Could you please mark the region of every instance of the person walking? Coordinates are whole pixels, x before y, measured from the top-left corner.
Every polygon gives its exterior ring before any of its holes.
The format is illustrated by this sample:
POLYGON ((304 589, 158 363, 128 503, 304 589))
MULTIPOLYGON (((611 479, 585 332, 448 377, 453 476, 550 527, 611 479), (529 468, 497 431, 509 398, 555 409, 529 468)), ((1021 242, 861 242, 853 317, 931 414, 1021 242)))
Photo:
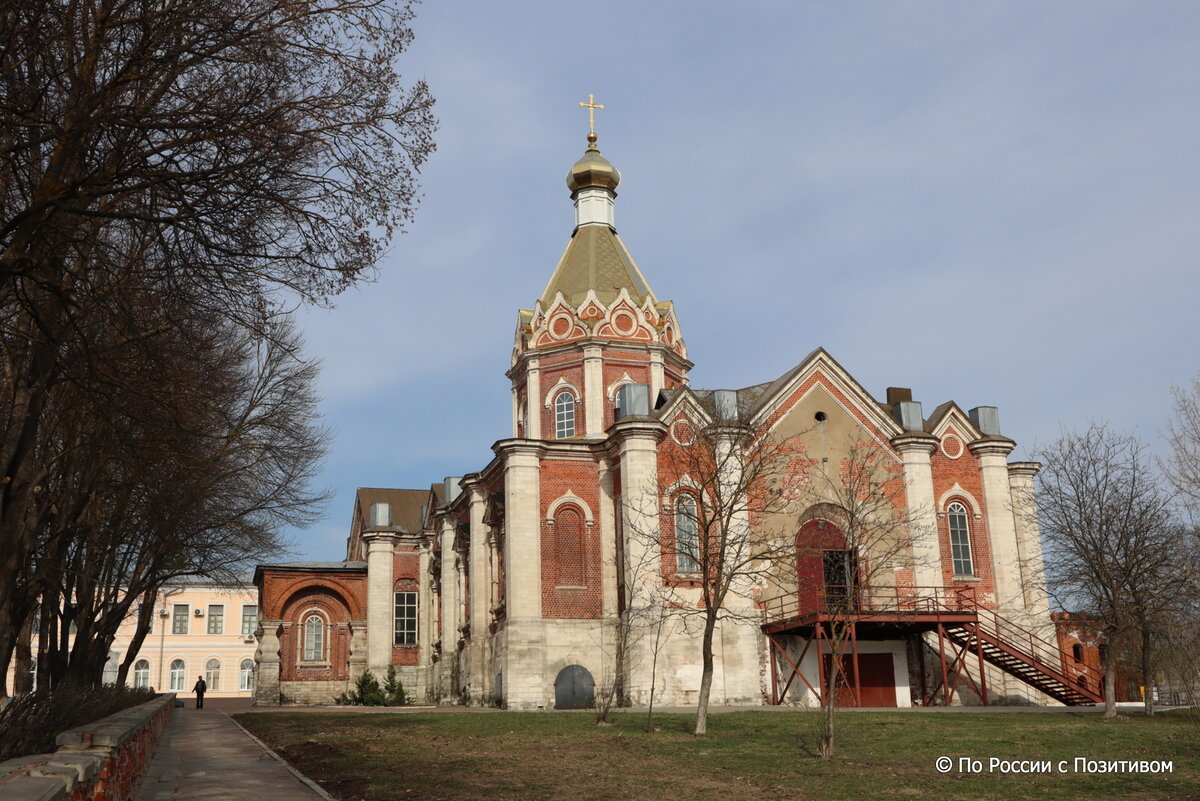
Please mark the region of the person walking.
POLYGON ((207 686, 203 676, 198 676, 198 680, 193 688, 193 691, 196 695, 195 709, 201 709, 204 705, 204 696, 207 686))

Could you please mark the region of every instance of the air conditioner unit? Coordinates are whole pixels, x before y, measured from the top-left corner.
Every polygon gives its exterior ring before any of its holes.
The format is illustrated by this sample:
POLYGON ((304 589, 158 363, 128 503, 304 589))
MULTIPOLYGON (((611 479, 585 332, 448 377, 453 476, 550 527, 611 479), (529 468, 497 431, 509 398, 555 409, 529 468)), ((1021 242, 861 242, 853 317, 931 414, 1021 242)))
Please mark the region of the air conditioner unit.
POLYGON ((256 638, 252 635, 248 635, 244 637, 244 643, 252 643, 256 642, 256 638))
POLYGON ((198 617, 202 617, 204 614, 203 610, 200 608, 196 608, 194 611, 194 616, 198 617))
POLYGON ((163 607, 161 608, 160 608, 158 612, 159 616, 163 617, 167 617, 168 616, 168 612, 167 608, 163 607))

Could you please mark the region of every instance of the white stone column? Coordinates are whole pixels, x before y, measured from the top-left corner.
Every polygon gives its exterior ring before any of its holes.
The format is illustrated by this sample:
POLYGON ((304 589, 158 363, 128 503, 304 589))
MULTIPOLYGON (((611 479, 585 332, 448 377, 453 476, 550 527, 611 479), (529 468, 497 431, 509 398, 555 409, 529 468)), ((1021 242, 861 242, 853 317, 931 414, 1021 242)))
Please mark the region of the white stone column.
POLYGON ((652 409, 658 397, 658 396, 664 385, 664 367, 663 354, 661 350, 657 348, 651 348, 649 355, 650 357, 650 404, 652 409))
POLYGON ((914 563, 913 567, 915 584, 920 587, 940 587, 944 586, 942 556, 938 534, 931 461, 931 456, 937 445, 936 437, 906 434, 891 440, 903 461, 905 481, 906 503, 909 517, 914 563))
POLYGON ((606 400, 603 384, 602 349, 600 345, 585 345, 583 351, 585 434, 589 437, 597 437, 603 435, 604 404, 606 400))
POLYGON ((602 615, 606 617, 615 616, 618 612, 617 597, 617 556, 615 536, 615 514, 613 472, 612 463, 607 459, 601 459, 598 466, 600 492, 599 497, 598 522, 600 529, 600 547, 602 594, 602 615))
POLYGON ((457 649, 458 627, 461 623, 459 613, 461 601, 458 595, 457 566, 457 555, 454 549, 454 533, 455 521, 447 516, 442 519, 440 532, 441 574, 440 578, 442 618, 442 641, 443 655, 452 653, 457 649))
POLYGON ((468 622, 471 628, 472 641, 481 643, 488 624, 488 609, 490 590, 488 579, 488 557, 487 532, 483 520, 487 498, 486 486, 472 481, 468 489, 470 501, 469 520, 470 529, 469 580, 470 613, 468 622))
POLYGON ((544 624, 541 618, 542 610, 540 483, 540 460, 538 447, 525 445, 507 446, 500 454, 505 468, 505 500, 504 577, 506 598, 505 643, 503 677, 503 701, 509 708, 526 709, 546 705, 544 624))
POLYGON ((541 556, 540 493, 540 461, 535 448, 519 447, 507 451, 505 463, 505 529, 504 550, 506 614, 509 620, 541 619, 541 556))
POLYGON ((1020 562, 1006 457, 1016 445, 1010 440, 984 440, 970 445, 970 450, 979 459, 985 500, 996 602, 1001 611, 1024 608, 1023 592, 1020 581, 1020 562))
POLYGON ((378 677, 385 674, 391 662, 394 604, 393 592, 394 582, 393 572, 395 533, 389 530, 368 530, 361 535, 367 547, 367 667, 378 677))
MULTIPOLYGON (((614 427, 613 436, 619 443, 617 449, 620 468, 621 495, 616 514, 620 520, 625 558, 623 581, 626 589, 626 603, 644 608, 648 605, 666 603, 661 593, 662 571, 660 528, 660 491, 658 473, 657 447, 665 428, 661 423, 640 420, 619 421, 614 427)), ((627 658, 629 667, 627 690, 633 698, 641 700, 649 697, 652 658, 650 636, 634 640, 627 658)), ((665 661, 660 659, 658 668, 665 671, 665 661)))
POLYGON ((427 543, 421 547, 419 560, 418 595, 418 662, 424 668, 428 668, 432 663, 432 644, 436 638, 436 631, 433 612, 435 601, 431 586, 430 575, 431 554, 427 543))
MULTIPOLYGON (((277 620, 261 620, 255 632, 258 642, 255 658, 256 670, 253 705, 258 706, 277 706, 281 703, 280 644, 277 632, 283 621, 277 620)), ((165 618, 158 624, 167 625, 165 618)), ((165 688, 159 687, 160 693, 165 688)))
POLYGON ((539 360, 535 358, 530 358, 527 363, 526 400, 526 405, 525 438, 540 439, 543 402, 540 384, 540 373, 539 360))
POLYGON ((1037 518, 1034 490, 1034 478, 1041 468, 1041 464, 1034 462, 1018 462, 1007 465, 1012 500, 1023 591, 1026 610, 1032 622, 1049 626, 1049 604, 1044 575, 1044 563, 1037 518))
POLYGON ((511 391, 512 397, 512 437, 516 438, 523 436, 518 424, 519 416, 519 394, 518 389, 514 386, 511 391))

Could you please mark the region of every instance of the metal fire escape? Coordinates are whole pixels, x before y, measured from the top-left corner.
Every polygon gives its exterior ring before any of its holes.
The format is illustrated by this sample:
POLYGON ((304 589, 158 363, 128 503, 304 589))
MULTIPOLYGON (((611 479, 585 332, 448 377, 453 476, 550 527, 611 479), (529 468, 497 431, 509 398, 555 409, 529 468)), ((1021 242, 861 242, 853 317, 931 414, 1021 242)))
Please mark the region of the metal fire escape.
MULTIPOLYGON (((1102 674, 1093 667, 1078 663, 1068 672, 1061 649, 1022 626, 979 604, 972 588, 908 587, 872 589, 827 586, 823 595, 803 599, 794 593, 765 603, 763 629, 770 643, 773 704, 780 704, 797 677, 817 696, 839 675, 850 704, 860 705, 858 642, 864 639, 893 639, 936 631, 939 675, 933 688, 921 687, 922 704, 935 704, 940 690, 942 703, 949 705, 962 682, 969 686, 986 706, 988 699, 986 663, 991 665, 1066 705, 1091 705, 1102 701, 1102 674), (826 663, 824 656, 817 659, 817 686, 799 668, 814 642, 820 655, 828 654, 834 635, 842 641, 842 662, 826 663), (799 659, 791 659, 782 637, 803 637, 805 643, 799 659), (974 678, 966 667, 973 660, 977 664, 974 678)), ((920 664, 924 680, 924 654, 920 664)), ((920 641, 932 650, 932 642, 920 641)))

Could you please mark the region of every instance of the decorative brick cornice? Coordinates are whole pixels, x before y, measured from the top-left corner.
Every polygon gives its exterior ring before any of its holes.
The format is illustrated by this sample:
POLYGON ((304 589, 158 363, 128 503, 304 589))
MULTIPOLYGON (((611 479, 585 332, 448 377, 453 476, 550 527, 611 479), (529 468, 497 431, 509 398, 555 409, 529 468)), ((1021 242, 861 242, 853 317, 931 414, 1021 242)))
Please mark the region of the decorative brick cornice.
POLYGON ((913 452, 931 455, 938 445, 938 439, 932 435, 912 432, 908 432, 890 439, 892 446, 901 454, 913 452))
POLYGON ((970 443, 967 448, 977 457, 988 455, 997 455, 1006 458, 1016 447, 1016 441, 1005 437, 993 436, 970 443))
POLYGON ((1042 464, 1038 462, 1014 462, 1007 465, 1010 476, 1019 476, 1027 478, 1031 480, 1039 473, 1042 468, 1042 464))

